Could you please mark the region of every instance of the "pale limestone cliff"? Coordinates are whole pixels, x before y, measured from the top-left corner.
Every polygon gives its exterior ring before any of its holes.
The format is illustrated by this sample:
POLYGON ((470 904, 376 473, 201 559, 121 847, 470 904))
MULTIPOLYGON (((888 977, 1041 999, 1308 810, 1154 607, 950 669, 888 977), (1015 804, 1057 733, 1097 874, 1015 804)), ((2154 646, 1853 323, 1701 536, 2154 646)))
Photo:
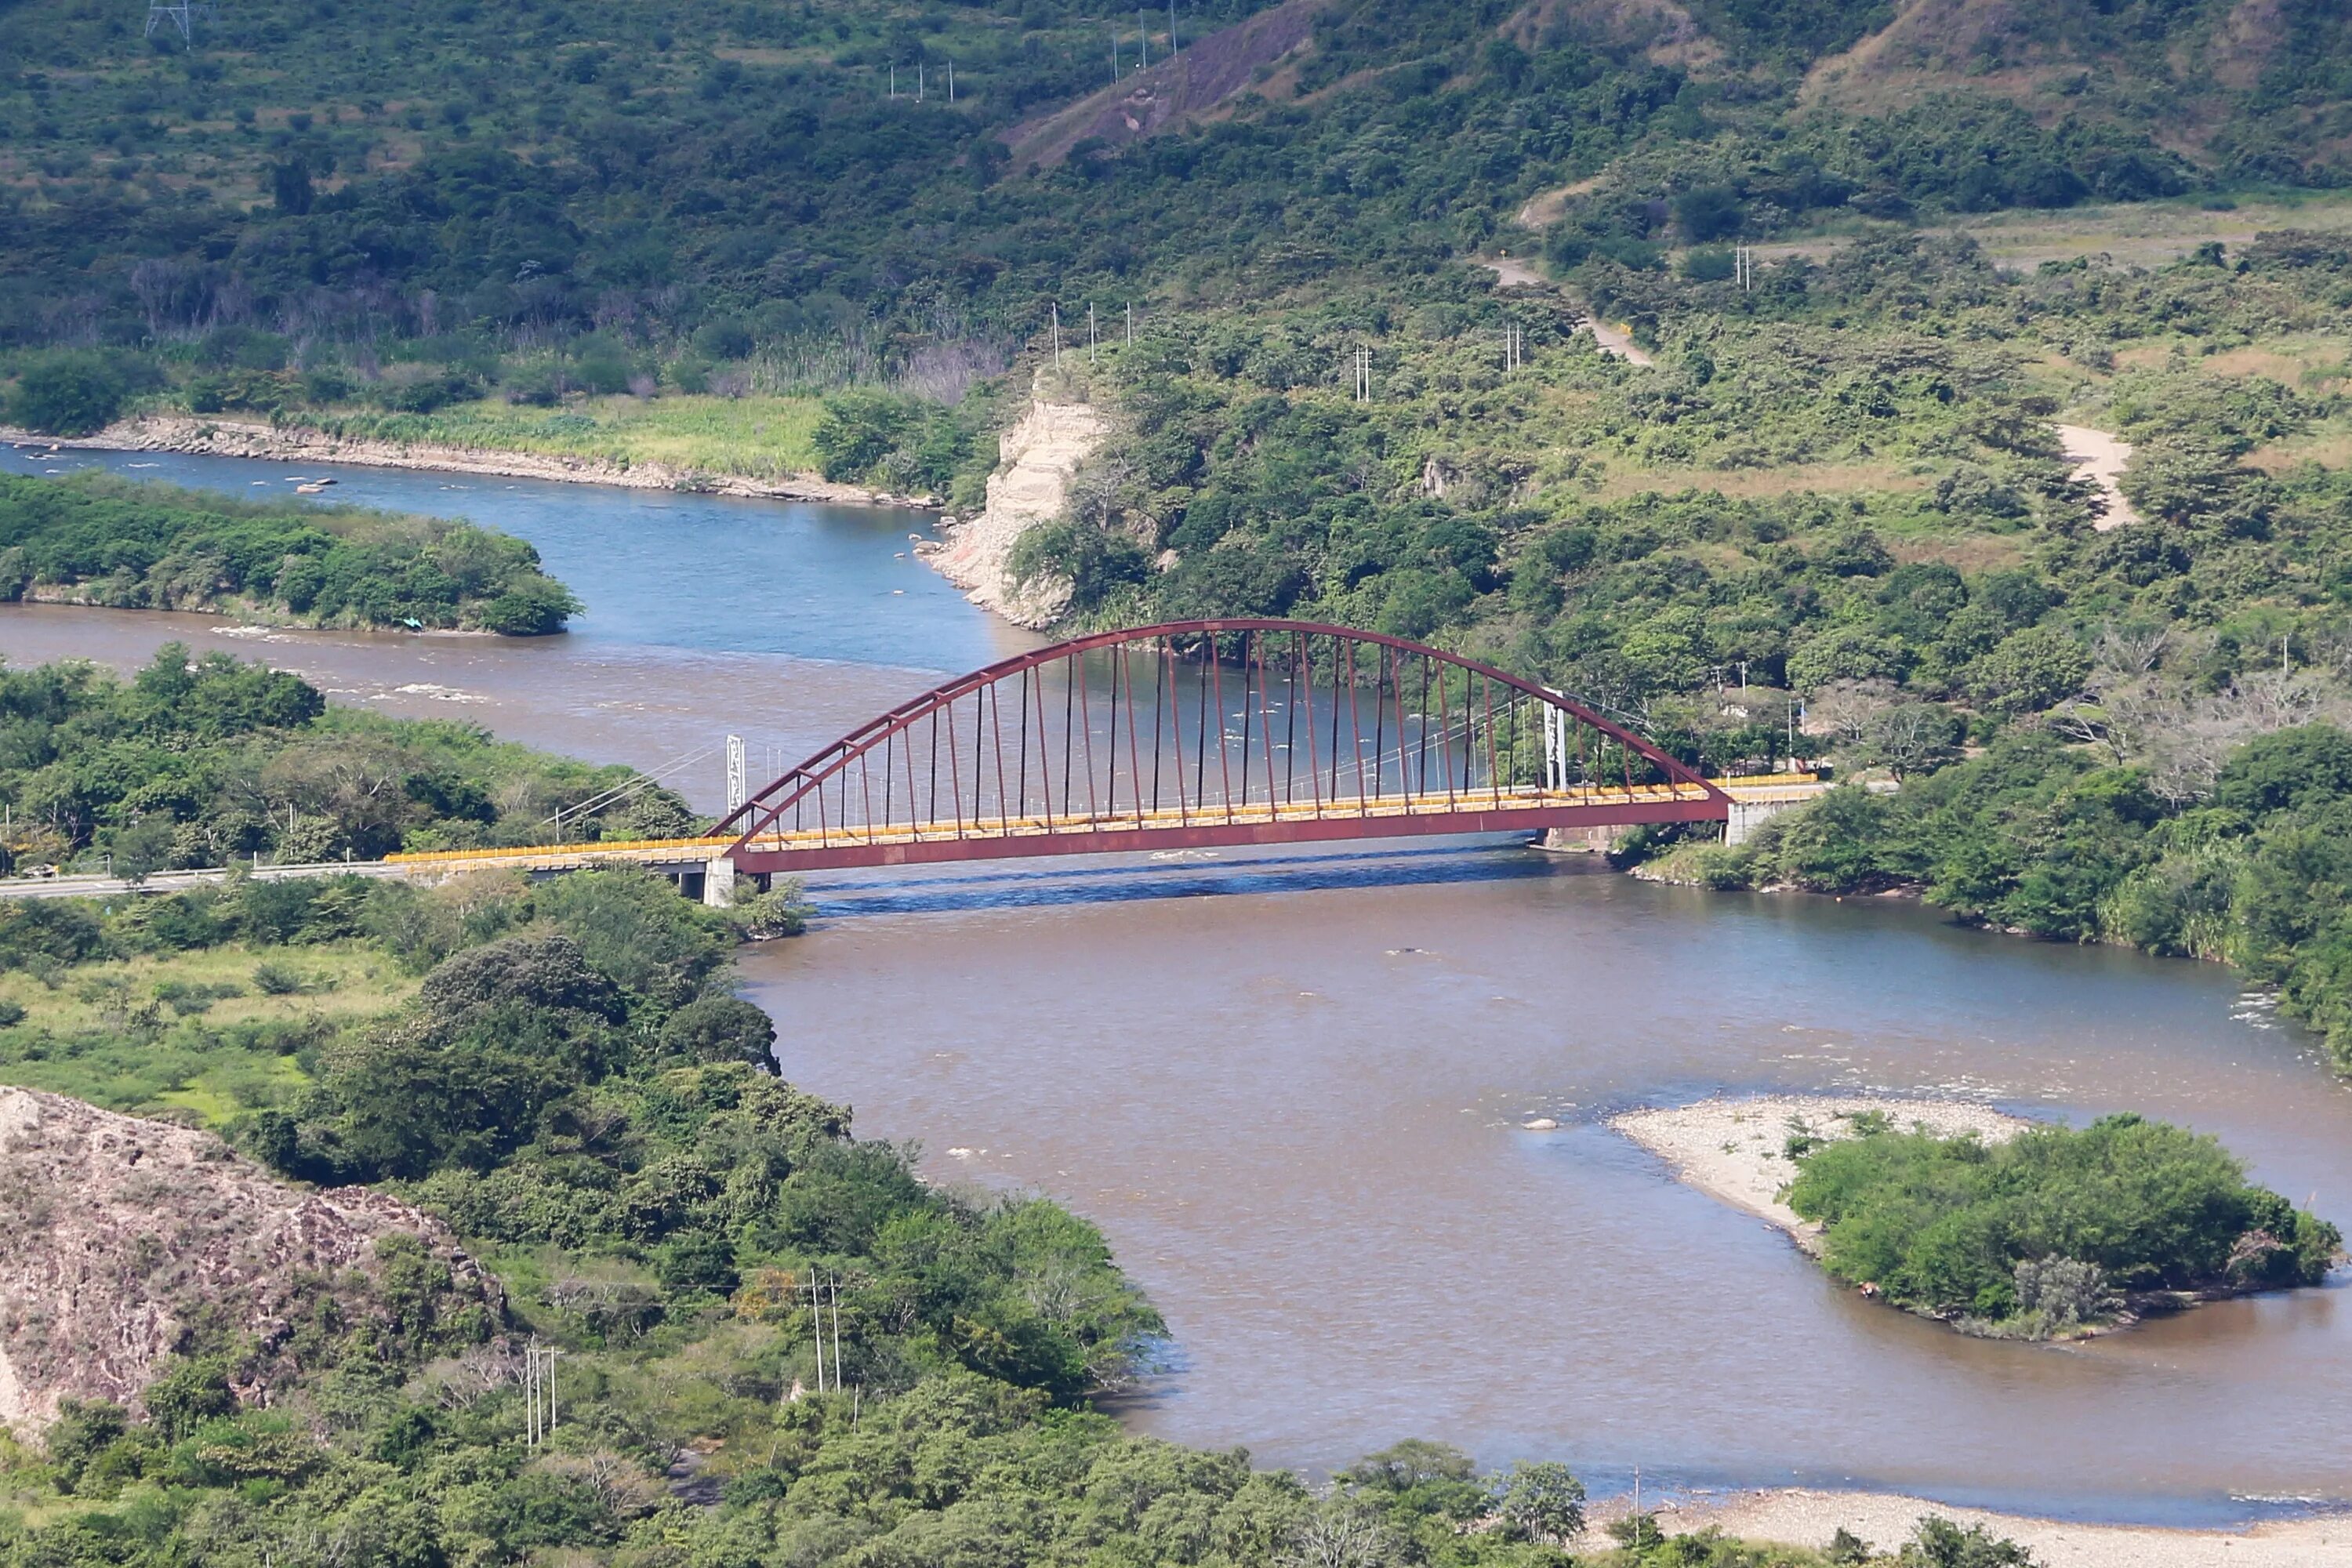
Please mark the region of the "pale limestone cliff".
POLYGON ((379 1239, 402 1232, 417 1237, 449 1273, 454 1297, 497 1308, 498 1287, 433 1218, 391 1196, 361 1187, 307 1192, 280 1182, 205 1131, 116 1114, 59 1095, 0 1088, 0 1422, 22 1435, 36 1432, 54 1417, 61 1397, 106 1398, 131 1405, 198 1318, 253 1347, 238 1370, 244 1397, 266 1401, 273 1382, 298 1370, 282 1352, 296 1319, 331 1293, 346 1323, 368 1312, 379 1239))
POLYGON ((1015 584, 1007 570, 1014 545, 1029 529, 1064 515, 1074 477, 1108 433, 1108 422, 1092 405, 1051 403, 1035 398, 1026 415, 1000 437, 1000 464, 987 482, 987 504, 981 515, 945 529, 943 542, 923 552, 927 559, 975 602, 1023 626, 1041 626, 1051 621, 1067 603, 1067 584, 1015 584))

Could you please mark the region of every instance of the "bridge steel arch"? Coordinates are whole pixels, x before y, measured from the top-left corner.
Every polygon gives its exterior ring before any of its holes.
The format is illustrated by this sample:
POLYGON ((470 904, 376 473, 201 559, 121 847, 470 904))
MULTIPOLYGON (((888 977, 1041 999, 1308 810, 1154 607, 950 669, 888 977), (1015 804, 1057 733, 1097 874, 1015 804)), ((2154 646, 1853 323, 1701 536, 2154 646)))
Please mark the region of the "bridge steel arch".
POLYGON ((1187 620, 1089 635, 1014 656, 939 685, 865 723, 755 792, 712 831, 739 873, 776 873, 1052 855, 1141 851, 1728 819, 1730 797, 1655 744, 1573 700, 1482 662, 1383 633, 1278 618, 1187 620))

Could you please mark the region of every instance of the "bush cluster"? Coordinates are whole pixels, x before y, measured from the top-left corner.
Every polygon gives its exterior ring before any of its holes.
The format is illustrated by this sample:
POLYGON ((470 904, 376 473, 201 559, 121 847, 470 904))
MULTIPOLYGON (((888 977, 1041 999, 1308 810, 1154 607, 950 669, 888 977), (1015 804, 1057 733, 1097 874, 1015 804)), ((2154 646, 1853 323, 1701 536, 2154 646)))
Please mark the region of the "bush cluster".
POLYGON ((1802 1152, 1787 1201, 1801 1216, 1823 1224, 1823 1266, 1843 1280, 1874 1286, 1899 1305, 2043 1337, 2094 1323, 2113 1309, 2105 1287, 2126 1292, 2252 1289, 2318 1284, 2341 1251, 2342 1233, 2273 1192, 2246 1182, 2243 1166, 2210 1139, 2128 1115, 2115 1115, 2079 1130, 2042 1126, 1997 1143, 1877 1125, 1802 1152))
POLYGON ((320 625, 463 626, 522 637, 556 633, 580 606, 565 588, 542 574, 535 549, 520 540, 459 521, 240 500, 92 474, 61 480, 0 475, 0 591, 12 600, 45 589, 71 589, 76 598, 119 607, 195 610, 242 608, 320 625))

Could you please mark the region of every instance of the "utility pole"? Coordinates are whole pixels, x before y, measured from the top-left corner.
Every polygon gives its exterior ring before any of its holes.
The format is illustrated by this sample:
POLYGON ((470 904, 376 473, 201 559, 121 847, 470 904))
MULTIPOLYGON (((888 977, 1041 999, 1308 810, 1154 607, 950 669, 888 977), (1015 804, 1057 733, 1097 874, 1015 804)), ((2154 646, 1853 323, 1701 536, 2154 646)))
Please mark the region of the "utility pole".
POLYGON ((919 59, 918 66, 918 93, 916 101, 919 103, 924 100, 925 91, 925 79, 924 62, 919 59))
POLYGON ((840 1321, 838 1302, 838 1281, 836 1277, 829 1277, 829 1291, 832 1306, 835 1393, 842 1392, 843 1381, 843 1362, 840 1347, 840 1321))
POLYGON ((1058 368, 1061 362, 1061 353, 1058 331, 1058 305, 1056 301, 1052 307, 1052 338, 1054 364, 1058 368))
POLYGON ((1126 322, 1125 342, 1127 346, 1131 348, 1133 342, 1133 324, 1134 319, 1133 303, 1130 300, 1126 305, 1126 322))
POLYGON ((1171 58, 1180 53, 1177 33, 1177 10, 1176 0, 1170 0, 1170 26, 1171 29, 1170 52, 1171 58))
POLYGON ((1110 36, 1110 58, 1111 81, 1114 86, 1119 81, 1119 71, 1116 33, 1114 29, 1110 36))
POLYGON ((809 1286, 815 1341, 817 1392, 821 1394, 825 1391, 824 1372, 824 1339, 822 1300, 819 1295, 816 1271, 812 1267, 809 1277, 809 1286))
POLYGON ((1360 346, 1355 353, 1355 393, 1354 401, 1360 404, 1367 404, 1371 402, 1370 374, 1370 348, 1360 346))
POLYGON ((889 68, 889 97, 894 102, 896 98, 895 80, 895 61, 891 61, 889 68))
POLYGON ((1090 301, 1088 307, 1089 342, 1089 364, 1098 363, 1098 335, 1095 305, 1090 301))
POLYGON ((948 100, 951 106, 954 101, 955 93, 954 83, 954 68, 951 57, 947 63, 947 77, 948 100))
POLYGON ((551 1438, 557 1417, 555 1363, 560 1352, 555 1347, 541 1345, 535 1335, 525 1348, 525 1362, 522 1379, 526 1401, 526 1439, 529 1447, 541 1447, 551 1438))

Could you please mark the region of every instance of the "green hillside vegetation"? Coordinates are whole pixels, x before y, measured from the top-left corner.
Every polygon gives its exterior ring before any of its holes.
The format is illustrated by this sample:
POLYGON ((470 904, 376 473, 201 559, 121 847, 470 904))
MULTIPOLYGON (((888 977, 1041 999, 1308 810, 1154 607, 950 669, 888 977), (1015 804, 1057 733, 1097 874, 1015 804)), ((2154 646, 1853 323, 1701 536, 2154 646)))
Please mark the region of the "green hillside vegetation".
POLYGON ((228 612, 272 621, 331 626, 460 627, 525 637, 558 632, 579 605, 566 589, 541 572, 536 550, 523 541, 463 522, 345 508, 316 509, 290 501, 259 503, 91 473, 58 480, 0 474, 0 599, 63 598, 119 607, 228 612))
MULTIPOLYGON (((62 1031, 33 1016, 0 1026, 0 1078, 213 1125, 290 1176, 379 1179, 451 1222, 504 1287, 499 1313, 452 1310, 441 1266, 395 1248, 364 1311, 308 1322, 268 1350, 198 1321, 133 1407, 75 1401, 37 1443, 0 1443, 0 1563, 10 1568, 154 1568, 194 1561, 246 1568, 331 1555, 364 1563, 574 1563, 631 1568, 1118 1562, 1272 1568, 1339 1543, 1360 1562, 1455 1568, 1558 1568, 1584 1519, 1584 1487, 1559 1463, 1523 1463, 1492 1475, 1442 1444, 1401 1442, 1321 1486, 1223 1454, 1129 1436, 1092 1402, 1148 1367, 1163 1328, 1089 1225, 1042 1199, 940 1189, 917 1179, 911 1150, 851 1137, 849 1112, 792 1088, 793 1030, 728 994, 739 918, 699 908, 649 874, 615 869, 538 884, 489 876, 425 889, 349 878, 202 889, 109 910, 63 900, 10 906, 0 967, 72 992, 138 953, 232 956, 259 978, 364 963, 395 984, 373 1013, 223 1021, 155 999, 117 1028, 62 1031), (546 1443, 530 1444, 517 1369, 529 1339, 557 1349, 558 1421, 546 1443), (269 1400, 242 1405, 233 1390, 267 1373, 269 1400)), ((1928 1519, 1898 1554, 1876 1557, 1845 1537, 1831 1554, 1701 1536, 1667 1545, 1646 1517, 1577 1550, 1578 1563, 1788 1568, 1880 1562, 1909 1568, 1990 1568, 2031 1561, 2010 1543, 1928 1519)))
POLYGON ((616 766, 595 767, 529 751, 461 721, 397 720, 326 704, 321 694, 300 678, 170 643, 128 683, 86 664, 62 663, 0 673, 0 801, 6 805, 9 869, 44 865, 113 871, 132 878, 172 868, 218 867, 260 856, 276 864, 377 858, 394 851, 618 837, 676 837, 698 824, 679 798, 616 766))
MULTIPOLYGON (((436 0, 362 27, 284 0, 253 0, 181 43, 85 0, 40 14, 8 10, 13 70, 0 80, 0 197, 15 237, 0 269, 0 347, 106 345, 124 352, 116 401, 157 385, 196 411, 327 409, 420 414, 493 390, 525 405, 623 393, 781 392, 876 382, 950 397, 1041 333, 1048 305, 1197 309, 1226 296, 1419 275, 1506 230, 1523 203, 1551 187, 1600 176, 1562 212, 1554 250, 1644 259, 1663 245, 1773 237, 1819 221, 2147 197, 2252 178, 2326 185, 2344 174, 2331 138, 2342 95, 2325 66, 2344 24, 2317 5, 2283 8, 2247 86, 2219 110, 2230 153, 2191 161, 2158 145, 2153 120, 2103 112, 2116 93, 2081 92, 2060 115, 2035 114, 1968 81, 1880 119, 1805 105, 1797 90, 1805 66, 1889 18, 1887 5, 1701 6, 1704 43, 1675 51, 1568 7, 1334 1, 1286 58, 1223 59, 1221 28, 1258 8, 1243 0, 1179 9, 1174 39, 1153 18, 1099 14, 1059 0, 897 15, 844 2, 507 12, 436 0), (1132 91, 1182 102, 1171 129, 1124 150, 1118 137, 1083 137, 1067 162, 1013 166, 1023 127, 1103 89, 1116 46, 1132 91), (1204 49, 1235 83, 1202 102, 1171 44, 1204 49)), ((2137 2, 2099 21, 2121 61, 2194 47, 2227 6, 2137 2)))
POLYGON ((1822 1224, 1822 1265, 1836 1277, 1883 1291, 1887 1300, 1988 1334, 2043 1339, 2095 1329, 2136 1300, 2143 1305, 2157 1293, 2226 1292, 2318 1284, 2341 1249, 2341 1232, 2245 1179, 2243 1167, 2210 1139, 2127 1115, 2105 1118, 2084 1129, 2032 1128, 2000 1143, 1896 1130, 1877 1116, 1853 1138, 1824 1142, 1804 1135, 1790 1139, 1800 1166, 1787 1200, 1800 1216, 1822 1224))
MULTIPOLYGON (((2051 8, 1703 4, 1690 34, 1634 36, 1580 7, 1335 4, 1313 12, 1290 53, 1236 57, 1244 5, 1179 13, 1180 56, 1107 87, 1109 22, 1054 2, 898 16, 832 5, 497 14, 439 0, 362 29, 259 0, 184 46, 140 40, 114 12, 69 5, 34 33, 0 100, 14 243, 0 266, 12 405, 150 406, 216 406, 399 438, 467 438, 627 458, 667 402, 688 427, 736 395, 777 423, 768 455, 713 413, 685 467, 814 462, 830 476, 973 500, 992 443, 1029 390, 1097 399, 1118 423, 1061 521, 1024 542, 1019 566, 1071 581, 1071 626, 1226 612, 1311 615, 1434 639, 1596 701, 1710 767, 1767 765, 1793 748, 1902 779, 1921 804, 1822 809, 1853 816, 1864 879, 1926 879, 1968 917, 2077 940, 2130 940, 2316 976, 2320 940, 2224 942, 2210 879, 2179 936, 2109 909, 2107 876, 1990 860, 1968 889, 1883 832, 1966 786, 1937 772, 1968 757, 2061 812, 2077 776, 2114 780, 2115 886, 2189 845, 2232 748, 2343 708, 2352 521, 2352 252, 2340 183, 2342 16, 2294 4, 2231 32, 2220 0, 2051 8), (2112 205, 2039 266, 2003 268, 1962 225, 1992 209, 2065 210, 2132 201, 2184 254, 2144 265, 2105 256, 2112 205), (2133 446, 2122 528, 2060 450, 2058 420, 2113 432, 2133 446), (1596 353, 1585 315, 1625 326, 1654 368, 1596 353), (2192 95, 2174 75, 2225 34, 2230 54, 2192 95), (2279 226, 2231 227, 2258 197, 2279 226)), ((1708 880, 1775 880, 1778 837, 1711 863, 1708 880)), ((2289 990, 2316 1017, 2331 980, 2289 990)))

